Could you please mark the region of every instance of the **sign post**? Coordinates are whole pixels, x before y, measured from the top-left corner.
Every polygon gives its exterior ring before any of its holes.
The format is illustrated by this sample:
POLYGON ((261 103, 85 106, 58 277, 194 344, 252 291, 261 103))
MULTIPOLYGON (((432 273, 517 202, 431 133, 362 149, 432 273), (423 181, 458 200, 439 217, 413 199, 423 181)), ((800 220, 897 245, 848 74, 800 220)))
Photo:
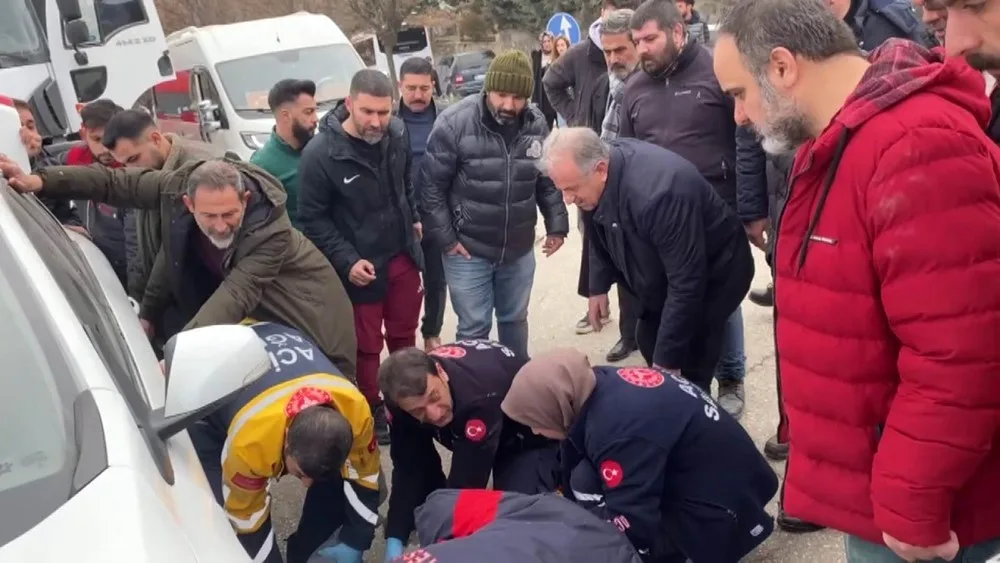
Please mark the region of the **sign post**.
POLYGON ((571 44, 577 44, 581 39, 581 31, 580 26, 576 19, 570 14, 562 12, 558 12, 551 17, 546 27, 547 31, 556 37, 561 36, 565 36, 569 38, 571 44))

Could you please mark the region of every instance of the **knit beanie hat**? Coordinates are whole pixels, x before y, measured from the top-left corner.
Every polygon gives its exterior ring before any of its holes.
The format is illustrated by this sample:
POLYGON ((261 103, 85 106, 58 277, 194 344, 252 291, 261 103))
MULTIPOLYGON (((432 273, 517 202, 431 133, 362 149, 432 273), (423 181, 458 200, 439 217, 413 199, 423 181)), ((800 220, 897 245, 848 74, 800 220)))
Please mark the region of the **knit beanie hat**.
POLYGON ((511 50, 503 53, 496 57, 489 66, 486 74, 484 88, 486 92, 500 92, 518 95, 528 99, 532 96, 534 87, 532 65, 528 55, 519 50, 511 50))

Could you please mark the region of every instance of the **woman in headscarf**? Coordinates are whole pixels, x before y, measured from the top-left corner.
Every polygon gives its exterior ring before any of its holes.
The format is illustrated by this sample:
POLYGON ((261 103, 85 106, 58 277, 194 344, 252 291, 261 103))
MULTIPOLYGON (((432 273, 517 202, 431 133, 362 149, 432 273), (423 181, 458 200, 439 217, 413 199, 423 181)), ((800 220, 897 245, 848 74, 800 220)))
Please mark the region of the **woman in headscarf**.
POLYGON ((531 428, 534 433, 563 441, 561 449, 564 483, 573 485, 573 496, 622 530, 647 561, 690 561, 694 563, 735 563, 765 540, 773 529, 773 520, 764 508, 777 492, 777 478, 743 428, 698 387, 684 379, 658 369, 605 366, 592 367, 584 353, 571 349, 557 349, 528 361, 516 375, 501 408, 508 417, 531 428), (588 480, 580 471, 587 472, 600 490, 578 491, 576 484, 588 480))

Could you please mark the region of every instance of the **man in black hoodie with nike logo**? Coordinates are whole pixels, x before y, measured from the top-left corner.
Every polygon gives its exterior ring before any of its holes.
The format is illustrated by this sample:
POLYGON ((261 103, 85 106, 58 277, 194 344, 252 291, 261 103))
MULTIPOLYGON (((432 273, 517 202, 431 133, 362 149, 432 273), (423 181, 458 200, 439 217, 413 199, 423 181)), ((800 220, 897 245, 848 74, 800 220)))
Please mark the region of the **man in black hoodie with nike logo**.
POLYGON ((353 305, 357 344, 357 383, 373 410, 379 444, 388 444, 388 427, 377 382, 380 354, 384 345, 391 351, 413 346, 423 294, 420 275, 424 260, 420 244, 422 229, 410 177, 412 159, 408 134, 402 121, 392 115, 392 86, 388 78, 378 70, 363 69, 353 77, 348 98, 326 115, 320 123, 318 135, 305 146, 299 165, 299 219, 303 232, 324 254, 340 275, 353 305))

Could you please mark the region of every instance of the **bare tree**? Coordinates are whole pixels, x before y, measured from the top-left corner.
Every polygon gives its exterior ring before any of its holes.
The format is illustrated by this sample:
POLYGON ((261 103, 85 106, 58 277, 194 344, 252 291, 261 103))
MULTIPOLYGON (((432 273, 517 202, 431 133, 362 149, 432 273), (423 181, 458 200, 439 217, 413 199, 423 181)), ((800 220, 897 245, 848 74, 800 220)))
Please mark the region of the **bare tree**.
POLYGON ((343 3, 351 11, 374 29, 376 35, 382 46, 388 60, 389 76, 395 90, 398 82, 393 55, 397 42, 397 36, 407 18, 420 12, 433 4, 428 0, 347 0, 343 3))

